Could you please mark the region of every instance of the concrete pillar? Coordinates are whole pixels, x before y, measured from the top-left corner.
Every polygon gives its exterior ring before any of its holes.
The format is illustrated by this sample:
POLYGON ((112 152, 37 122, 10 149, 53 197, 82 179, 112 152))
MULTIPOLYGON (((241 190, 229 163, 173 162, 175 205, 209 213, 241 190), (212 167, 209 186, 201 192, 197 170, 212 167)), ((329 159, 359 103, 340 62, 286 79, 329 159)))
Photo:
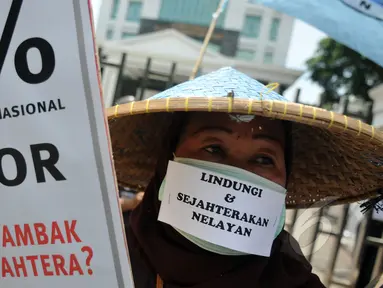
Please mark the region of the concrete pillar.
POLYGON ((118 69, 114 67, 106 66, 105 65, 102 80, 103 95, 105 108, 111 107, 113 105, 115 92, 117 86, 118 74, 118 69))
POLYGON ((234 1, 228 1, 228 3, 226 9, 226 14, 224 24, 224 28, 225 30, 234 31, 241 31, 244 23, 244 17, 246 10, 246 8, 247 0, 236 0, 234 1))
POLYGON ((156 20, 158 19, 161 7, 162 1, 160 0, 144 0, 143 3, 141 14, 141 18, 145 19, 149 19, 156 20))
POLYGON ((374 100, 373 115, 373 122, 372 124, 377 127, 383 127, 383 84, 380 85, 370 90, 369 94, 372 100, 374 100))
POLYGON ((104 42, 106 39, 106 34, 109 27, 108 22, 109 24, 111 11, 112 10, 113 0, 104 0, 102 3, 98 17, 97 25, 95 28, 97 37, 97 41, 100 43, 104 42))

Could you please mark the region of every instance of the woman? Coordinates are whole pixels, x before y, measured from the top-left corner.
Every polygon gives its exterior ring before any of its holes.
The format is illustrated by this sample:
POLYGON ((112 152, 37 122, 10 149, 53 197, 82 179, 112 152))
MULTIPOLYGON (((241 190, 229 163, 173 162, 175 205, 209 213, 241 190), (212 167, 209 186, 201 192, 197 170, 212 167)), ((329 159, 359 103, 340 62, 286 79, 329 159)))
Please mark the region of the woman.
POLYGON ((316 206, 349 202, 376 196, 376 190, 382 187, 380 162, 383 152, 383 135, 366 124, 320 109, 286 102, 284 98, 256 81, 231 68, 225 68, 171 88, 147 100, 114 107, 108 110, 117 177, 123 186, 146 187, 143 201, 131 214, 127 235, 133 274, 137 288, 166 287, 222 288, 239 287, 324 287, 302 254, 297 243, 283 228, 286 208, 302 208, 316 206))

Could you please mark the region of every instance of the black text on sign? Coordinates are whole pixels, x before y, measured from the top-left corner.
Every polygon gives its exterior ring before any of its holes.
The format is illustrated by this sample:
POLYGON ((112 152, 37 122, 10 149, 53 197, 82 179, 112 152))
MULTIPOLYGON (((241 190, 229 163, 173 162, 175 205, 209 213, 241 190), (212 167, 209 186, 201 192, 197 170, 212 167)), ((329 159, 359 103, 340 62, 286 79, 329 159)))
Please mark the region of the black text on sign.
MULTIPOLYGON (((24 82, 31 84, 39 84, 49 79, 55 68, 55 56, 54 51, 49 42, 44 39, 38 37, 34 37, 25 40, 19 45, 14 56, 14 63, 17 74, 24 82), (37 73, 32 73, 29 68, 27 60, 27 52, 33 48, 37 49, 40 52, 42 64, 41 70, 37 73)), ((13 0, 8 15, 1 39, 0 40, 0 75, 2 70, 12 38, 22 6, 23 0, 13 0)))
MULTIPOLYGON (((62 181, 67 179, 64 176, 56 166, 59 159, 59 152, 56 146, 52 144, 48 143, 39 143, 41 144, 30 145, 30 153, 32 157, 33 161, 34 171, 37 183, 41 183, 46 182, 46 178, 44 169, 57 181, 62 181), (42 158, 42 152, 46 152, 50 156, 45 159, 42 158)), ((11 187, 20 185, 24 182, 27 176, 27 163, 23 154, 18 150, 14 148, 2 148, 0 151, 0 183, 5 186, 11 187), (16 175, 12 178, 7 177, 4 172, 5 171, 3 163, 4 163, 3 158, 12 157, 16 166, 16 175)))

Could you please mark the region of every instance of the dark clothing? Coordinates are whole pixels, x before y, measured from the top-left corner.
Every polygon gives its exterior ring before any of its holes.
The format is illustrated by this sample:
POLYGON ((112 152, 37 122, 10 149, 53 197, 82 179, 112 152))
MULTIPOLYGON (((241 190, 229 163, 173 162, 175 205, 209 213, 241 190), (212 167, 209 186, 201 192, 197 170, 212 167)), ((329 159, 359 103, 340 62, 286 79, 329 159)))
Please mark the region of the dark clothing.
MULTIPOLYGON (((311 273, 311 266, 303 256, 296 253, 290 244, 284 247, 288 251, 280 251, 280 255, 269 258, 260 257, 258 267, 247 266, 245 262, 240 273, 232 273, 236 271, 227 271, 227 274, 215 275, 214 278, 206 280, 204 283, 185 286, 164 282, 164 288, 179 288, 183 287, 194 288, 228 288, 241 287, 294 288, 325 288, 316 275, 311 273), (253 275, 253 277, 246 277, 246 275, 253 275), (238 280, 233 274, 238 275, 238 280), (242 274, 245 277, 241 278, 242 274)), ((130 258, 132 266, 134 280, 136 288, 156 288, 156 274, 154 270, 150 268, 145 259, 145 255, 142 255, 138 247, 130 247, 130 258)), ((284 230, 281 235, 285 242, 296 241, 284 230)), ((128 243, 135 243, 133 232, 128 230, 127 235, 128 243)), ((189 263, 185 263, 184 269, 191 272, 199 267, 193 267, 189 263)), ((171 256, 164 260, 164 264, 172 261, 171 256)), ((248 256, 256 258, 257 256, 248 256)))
POLYGON ((136 288, 156 288, 156 275, 160 276, 164 283, 164 288, 231 288, 235 287, 280 288, 321 288, 325 287, 316 275, 311 273, 312 267, 302 254, 298 244, 286 231, 282 231, 278 237, 274 240, 270 257, 263 257, 254 255, 236 256, 226 256, 213 253, 202 249, 185 238, 170 226, 157 220, 160 204, 158 200, 158 188, 163 178, 155 176, 146 191, 143 200, 137 208, 130 213, 126 229, 134 280, 136 288))

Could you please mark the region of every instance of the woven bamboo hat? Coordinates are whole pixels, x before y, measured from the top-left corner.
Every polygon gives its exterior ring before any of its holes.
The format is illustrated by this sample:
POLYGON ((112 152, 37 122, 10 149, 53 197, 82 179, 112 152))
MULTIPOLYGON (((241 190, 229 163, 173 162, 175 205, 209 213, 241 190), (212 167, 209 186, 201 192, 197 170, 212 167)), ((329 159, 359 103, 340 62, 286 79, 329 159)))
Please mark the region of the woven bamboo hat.
POLYGON ((383 133, 360 121, 337 113, 318 108, 290 102, 282 96, 255 80, 231 68, 224 68, 187 82, 180 84, 143 101, 133 102, 108 108, 107 113, 109 121, 114 161, 117 177, 120 184, 126 186, 144 188, 152 178, 159 154, 163 153, 159 140, 167 133, 175 111, 192 111, 219 112, 241 114, 252 114, 270 118, 291 121, 293 142, 292 168, 287 190, 286 204, 288 208, 301 208, 317 206, 332 199, 331 204, 347 203, 376 197, 378 189, 383 188, 383 133))

